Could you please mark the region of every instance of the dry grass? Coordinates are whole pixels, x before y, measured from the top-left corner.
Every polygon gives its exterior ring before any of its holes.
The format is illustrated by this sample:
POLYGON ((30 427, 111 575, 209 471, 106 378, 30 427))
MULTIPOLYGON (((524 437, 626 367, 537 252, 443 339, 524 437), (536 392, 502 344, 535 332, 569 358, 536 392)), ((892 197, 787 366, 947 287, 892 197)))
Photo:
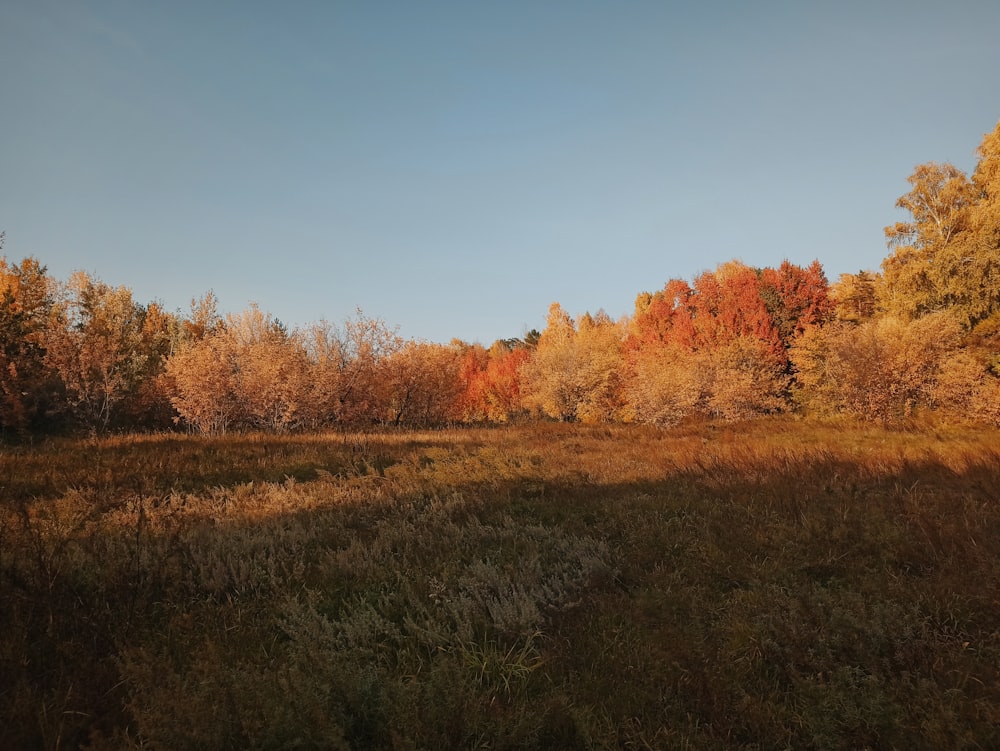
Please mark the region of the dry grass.
POLYGON ((738 425, 692 424, 668 431, 635 427, 546 424, 492 429, 304 436, 144 436, 43 444, 0 452, 0 746, 14 748, 707 748, 1000 748, 1000 443, 994 430, 923 425, 905 433, 846 423, 811 423, 782 418, 738 425))

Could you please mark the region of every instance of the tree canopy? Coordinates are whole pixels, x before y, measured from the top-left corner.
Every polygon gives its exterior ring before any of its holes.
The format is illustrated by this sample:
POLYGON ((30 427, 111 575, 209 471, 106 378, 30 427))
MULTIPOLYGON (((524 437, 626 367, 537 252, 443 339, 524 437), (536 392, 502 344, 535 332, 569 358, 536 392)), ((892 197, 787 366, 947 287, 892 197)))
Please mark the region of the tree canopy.
POLYGON ((52 278, 35 257, 15 263, 0 255, 0 436, 10 439, 41 431, 181 428, 212 432, 231 430, 298 430, 361 425, 439 425, 457 422, 502 422, 529 417, 583 422, 636 421, 670 425, 693 415, 733 421, 786 410, 849 414, 880 421, 902 420, 923 409, 1000 423, 1000 123, 982 139, 971 177, 952 165, 933 162, 918 165, 908 179, 910 190, 895 202, 908 216, 884 228, 889 250, 879 273, 862 270, 829 283, 818 259, 804 267, 783 259, 777 266, 756 268, 734 259, 688 279, 671 278, 657 291, 638 294, 631 315, 615 320, 602 311, 573 316, 556 301, 550 306, 545 327, 485 345, 458 341, 442 344, 403 339, 392 325, 360 312, 338 325, 323 321, 291 331, 253 303, 240 312, 222 315, 211 291, 192 301, 188 313, 167 311, 159 302, 140 303, 126 286, 111 287, 87 272, 76 272, 65 283, 52 278))

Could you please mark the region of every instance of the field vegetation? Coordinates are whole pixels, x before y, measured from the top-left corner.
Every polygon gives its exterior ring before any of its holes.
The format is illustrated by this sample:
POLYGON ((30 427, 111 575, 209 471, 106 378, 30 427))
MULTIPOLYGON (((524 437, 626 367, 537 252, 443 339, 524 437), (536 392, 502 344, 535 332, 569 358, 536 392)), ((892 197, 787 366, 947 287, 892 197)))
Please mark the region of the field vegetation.
POLYGON ((735 424, 694 420, 672 427, 546 423, 446 430, 55 438, 0 449, 0 746, 7 748, 347 748, 362 749, 533 748, 853 749, 1000 748, 1000 445, 990 428, 913 425, 905 432, 874 424, 777 416, 735 424))

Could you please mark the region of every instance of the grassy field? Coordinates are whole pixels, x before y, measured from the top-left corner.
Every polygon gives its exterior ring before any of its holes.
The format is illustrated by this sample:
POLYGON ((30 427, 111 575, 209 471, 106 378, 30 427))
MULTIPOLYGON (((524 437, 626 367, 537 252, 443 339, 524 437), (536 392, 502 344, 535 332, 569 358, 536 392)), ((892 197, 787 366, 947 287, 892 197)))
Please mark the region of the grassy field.
POLYGON ((52 442, 0 449, 0 741, 1 748, 253 748, 456 749, 479 748, 903 749, 1000 748, 1000 433, 970 428, 923 427, 906 433, 850 424, 818 424, 782 418, 735 426, 693 425, 673 430, 548 424, 494 429, 306 436, 146 436, 52 442))

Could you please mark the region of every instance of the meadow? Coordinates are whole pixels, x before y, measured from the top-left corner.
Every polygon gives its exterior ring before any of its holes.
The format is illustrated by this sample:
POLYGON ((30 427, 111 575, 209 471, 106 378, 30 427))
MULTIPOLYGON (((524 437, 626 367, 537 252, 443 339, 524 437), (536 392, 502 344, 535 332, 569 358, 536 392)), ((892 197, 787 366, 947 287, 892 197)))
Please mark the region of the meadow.
POLYGON ((0 748, 423 749, 784 749, 1000 748, 1000 441, 994 429, 923 424, 904 431, 848 422, 817 422, 781 417, 738 424, 691 423, 671 429, 550 423, 434 431, 205 436, 171 434, 52 440, 0 449, 0 748))

